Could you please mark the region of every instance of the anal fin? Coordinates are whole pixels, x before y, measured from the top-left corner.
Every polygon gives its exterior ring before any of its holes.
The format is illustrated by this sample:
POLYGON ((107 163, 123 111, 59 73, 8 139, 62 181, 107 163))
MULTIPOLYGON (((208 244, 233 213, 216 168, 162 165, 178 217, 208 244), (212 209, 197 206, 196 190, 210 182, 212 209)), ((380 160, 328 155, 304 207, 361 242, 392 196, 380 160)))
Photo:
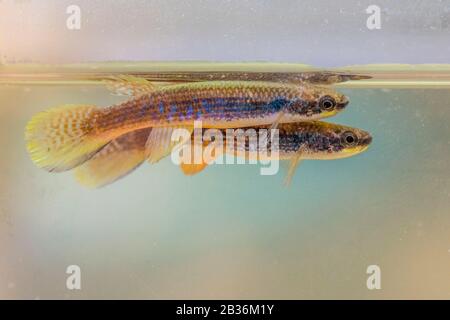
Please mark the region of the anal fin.
POLYGON ((194 175, 202 171, 206 168, 208 164, 204 162, 200 163, 202 164, 194 164, 196 163, 190 164, 182 163, 180 164, 180 168, 185 175, 194 175))
POLYGON ((214 142, 208 141, 202 141, 202 144, 198 147, 200 147, 201 155, 200 163, 198 163, 200 159, 195 159, 195 141, 191 140, 190 151, 191 149, 190 159, 189 163, 183 162, 183 160, 180 164, 180 168, 185 175, 194 175, 202 171, 212 162, 223 153, 223 148, 210 150, 209 149, 210 153, 205 163, 204 155, 205 149, 209 147, 213 147, 214 142))
POLYGON ((97 153, 89 160, 80 166, 74 169, 75 178, 83 186, 94 188, 98 188, 114 182, 122 177, 126 176, 139 166, 145 159, 145 143, 151 130, 147 128, 130 132, 113 140, 97 153))

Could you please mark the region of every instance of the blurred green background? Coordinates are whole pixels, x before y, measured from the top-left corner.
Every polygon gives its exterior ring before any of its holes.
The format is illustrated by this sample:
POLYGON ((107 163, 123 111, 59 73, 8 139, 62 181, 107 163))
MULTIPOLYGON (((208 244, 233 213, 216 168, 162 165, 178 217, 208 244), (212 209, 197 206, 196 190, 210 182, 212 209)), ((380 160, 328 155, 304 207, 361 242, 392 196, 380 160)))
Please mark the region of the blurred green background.
POLYGON ((365 298, 450 298, 450 233, 450 165, 449 90, 405 90, 351 89, 339 90, 350 97, 351 102, 344 113, 328 120, 365 129, 372 133, 374 140, 367 152, 351 158, 331 161, 303 161, 289 189, 282 185, 286 167, 276 176, 261 176, 257 165, 219 165, 210 167, 197 176, 186 177, 168 158, 155 165, 145 164, 129 176, 103 189, 89 190, 78 185, 70 173, 51 174, 35 167, 27 155, 23 135, 25 124, 34 114, 48 107, 70 102, 106 105, 123 100, 100 86, 0 86, 0 138, 3 151, 0 160, 0 252, 0 298, 365 298), (82 272, 82 291, 66 290, 66 267, 71 264, 80 265, 82 272), (382 273, 382 290, 369 291, 366 287, 366 267, 372 264, 380 265, 382 273))

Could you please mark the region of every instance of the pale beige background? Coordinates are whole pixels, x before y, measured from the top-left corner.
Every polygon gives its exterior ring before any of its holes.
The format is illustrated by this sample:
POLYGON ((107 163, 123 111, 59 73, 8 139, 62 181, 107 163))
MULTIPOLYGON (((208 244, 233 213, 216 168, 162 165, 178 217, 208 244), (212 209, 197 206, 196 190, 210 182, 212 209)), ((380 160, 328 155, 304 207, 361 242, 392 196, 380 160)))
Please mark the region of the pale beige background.
POLYGON ((450 0, 434 0, 430 1, 410 0, 395 1, 381 0, 374 2, 370 0, 353 1, 307 0, 264 1, 218 0, 187 1, 183 0, 121 0, 115 1, 93 0, 1 0, 0 5, 0 53, 9 60, 18 60, 48 62, 69 62, 117 60, 162 60, 267 61, 298 62, 320 66, 339 66, 353 64, 380 63, 447 63, 450 55, 450 0), (66 28, 66 8, 73 4, 79 5, 82 15, 81 30, 71 31, 66 28), (366 26, 368 15, 364 10, 373 3, 381 7, 382 29, 369 31, 366 26))

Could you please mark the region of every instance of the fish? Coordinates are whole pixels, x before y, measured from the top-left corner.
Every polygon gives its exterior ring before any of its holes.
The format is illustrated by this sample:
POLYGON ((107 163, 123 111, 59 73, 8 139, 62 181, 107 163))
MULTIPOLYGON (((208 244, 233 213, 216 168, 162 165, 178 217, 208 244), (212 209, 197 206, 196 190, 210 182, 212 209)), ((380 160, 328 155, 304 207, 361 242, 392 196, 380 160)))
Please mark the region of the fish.
POLYGON ((271 81, 289 83, 306 83, 322 85, 326 85, 340 83, 348 81, 363 80, 371 79, 372 77, 368 75, 328 71, 313 71, 295 72, 276 72, 266 71, 260 72, 250 71, 246 72, 240 71, 218 71, 180 72, 141 73, 133 75, 135 77, 157 82, 185 82, 226 80, 224 81, 271 81))
MULTIPOLYGON (((308 122, 288 123, 279 126, 278 141, 278 160, 289 160, 288 172, 283 183, 288 186, 291 182, 299 163, 303 160, 332 160, 346 158, 357 155, 367 150, 372 141, 372 137, 370 133, 362 129, 321 121, 306 121, 308 122)), ((238 157, 243 157, 248 160, 268 160, 269 153, 261 153, 259 149, 255 152, 254 148, 250 148, 249 140, 251 136, 245 140, 245 144, 237 144, 235 140, 234 155, 238 157)), ((257 131, 268 127, 260 126, 253 128, 257 131)), ((269 145, 267 150, 271 150, 269 145)), ((271 138, 267 137, 268 142, 271 138)))
MULTIPOLYGON (((367 150, 372 141, 372 137, 370 133, 364 130, 358 128, 322 121, 303 121, 305 122, 289 123, 280 124, 278 128, 278 150, 279 156, 278 160, 290 160, 294 156, 300 154, 301 159, 310 160, 332 160, 350 157, 367 150)), ((254 150, 250 146, 251 135, 245 136, 245 144, 238 144, 235 139, 234 151, 234 155, 248 159, 261 159, 261 154, 259 149, 254 150)), ((248 128, 258 132, 262 129, 268 130, 269 126, 255 126, 248 128)), ((271 150, 269 145, 267 150, 271 150)))
POLYGON ((145 79, 136 80, 130 77, 120 80, 121 88, 135 88, 131 91, 132 99, 119 104, 103 108, 92 105, 68 105, 52 108, 37 114, 27 123, 25 130, 25 139, 31 159, 37 166, 51 172, 66 171, 84 163, 111 141, 128 132, 145 128, 153 128, 149 136, 150 142, 146 145, 154 149, 147 150, 146 154, 156 161, 170 152, 169 139, 174 128, 183 127, 193 131, 193 121, 201 121, 204 128, 233 128, 267 124, 275 127, 280 123, 319 119, 332 116, 343 110, 348 103, 347 97, 327 87, 269 82, 223 81, 198 82, 161 86, 150 85, 145 79))
MULTIPOLYGON (((300 161, 305 160, 330 160, 350 157, 366 151, 373 140, 370 133, 361 129, 322 121, 304 121, 306 122, 288 123, 280 124, 278 128, 278 160, 290 161, 284 184, 289 185, 300 161)), ((74 169, 78 181, 81 185, 93 188, 102 187, 115 181, 129 173, 146 160, 145 154, 146 135, 150 134, 151 129, 141 129, 138 134, 131 132, 124 135, 112 142, 100 152, 82 165, 74 169), (113 164, 120 160, 124 163, 130 164, 127 171, 127 164, 119 166, 120 170, 113 164), (140 155, 132 161, 126 162, 127 157, 134 157, 140 155), (109 149, 114 152, 103 152, 109 149), (136 153, 136 149, 142 151, 136 153)), ((234 143, 233 148, 227 148, 226 129, 217 129, 222 137, 223 152, 234 156, 243 158, 247 161, 254 160, 266 160, 270 153, 262 153, 259 145, 251 146, 252 134, 246 134, 242 144, 238 143, 238 138, 233 139, 234 143)), ((194 175, 204 170, 209 164, 203 161, 196 163, 193 159, 187 163, 180 163, 180 167, 185 175, 194 175)), ((263 128, 269 134, 270 125, 241 128, 244 133, 253 132, 258 135, 263 128)), ((192 151, 195 146, 195 132, 189 141, 183 142, 189 144, 192 151)), ((210 142, 205 139, 201 143, 202 153, 210 142)), ((202 129, 201 133, 204 137, 208 129, 202 129)), ((267 151, 272 152, 271 143, 267 151)), ((222 154, 217 152, 216 157, 222 154)))

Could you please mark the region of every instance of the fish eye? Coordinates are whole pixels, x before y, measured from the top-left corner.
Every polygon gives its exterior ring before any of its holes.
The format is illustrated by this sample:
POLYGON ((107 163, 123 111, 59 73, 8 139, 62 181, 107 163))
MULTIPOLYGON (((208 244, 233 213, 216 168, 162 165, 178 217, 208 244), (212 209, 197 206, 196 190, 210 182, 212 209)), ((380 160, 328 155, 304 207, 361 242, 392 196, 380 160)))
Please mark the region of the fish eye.
POLYGON ((329 96, 324 96, 320 98, 319 103, 319 107, 324 110, 326 110, 328 111, 333 109, 336 105, 336 103, 335 99, 329 96))
POLYGON ((342 143, 346 146, 355 146, 358 142, 358 138, 354 133, 350 131, 347 131, 342 134, 342 143))

